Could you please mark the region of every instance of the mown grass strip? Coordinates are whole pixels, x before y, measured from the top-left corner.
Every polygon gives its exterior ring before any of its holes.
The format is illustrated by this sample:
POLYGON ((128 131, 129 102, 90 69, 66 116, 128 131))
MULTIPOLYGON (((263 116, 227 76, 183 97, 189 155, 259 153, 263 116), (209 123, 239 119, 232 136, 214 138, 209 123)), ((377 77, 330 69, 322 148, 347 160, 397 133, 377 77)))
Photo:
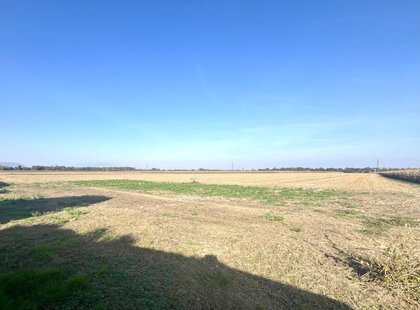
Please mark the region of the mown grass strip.
POLYGON ((337 191, 333 190, 319 190, 299 188, 289 188, 273 189, 264 187, 232 185, 204 184, 195 182, 187 183, 153 182, 148 181, 126 180, 95 180, 93 181, 76 181, 70 182, 79 186, 94 187, 102 187, 127 190, 146 192, 162 191, 185 195, 192 195, 218 197, 233 198, 242 198, 259 201, 265 203, 275 205, 282 205, 286 202, 296 202, 308 204, 329 198, 341 194, 337 191))

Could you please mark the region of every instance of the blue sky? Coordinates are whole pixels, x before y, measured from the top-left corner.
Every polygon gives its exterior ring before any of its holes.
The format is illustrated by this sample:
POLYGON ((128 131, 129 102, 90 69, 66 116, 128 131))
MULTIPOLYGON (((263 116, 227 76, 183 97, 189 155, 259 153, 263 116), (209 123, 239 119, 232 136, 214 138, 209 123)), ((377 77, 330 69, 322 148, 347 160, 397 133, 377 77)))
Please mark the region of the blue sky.
POLYGON ((102 165, 127 165, 139 167, 182 168, 230 168, 231 162, 238 168, 253 168, 291 166, 356 167, 375 166, 378 156, 383 166, 401 167, 420 166, 420 1, 343 1, 96 1, 20 1, 2 0, 0 6, 0 161, 12 161, 27 164, 102 165))

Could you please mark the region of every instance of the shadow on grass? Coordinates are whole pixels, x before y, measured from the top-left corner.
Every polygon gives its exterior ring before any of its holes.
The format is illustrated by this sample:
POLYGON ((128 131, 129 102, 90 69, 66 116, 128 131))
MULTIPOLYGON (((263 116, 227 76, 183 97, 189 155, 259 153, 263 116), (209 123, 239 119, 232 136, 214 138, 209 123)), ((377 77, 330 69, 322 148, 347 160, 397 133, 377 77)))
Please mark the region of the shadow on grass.
POLYGON ((5 188, 7 187, 11 184, 0 181, 0 194, 6 193, 10 192, 5 188))
POLYGON ((10 185, 9 183, 4 182, 0 181, 0 188, 6 187, 10 185))
POLYGON ((84 196, 58 197, 54 198, 28 199, 0 199, 0 225, 13 220, 17 220, 27 218, 32 216, 35 214, 39 215, 51 211, 59 211, 68 207, 85 207, 95 203, 103 202, 111 198, 104 196, 86 195, 84 196))
POLYGON ((84 308, 107 309, 351 309, 347 305, 330 298, 234 269, 218 261, 217 257, 209 255, 203 258, 189 257, 148 248, 137 247, 132 237, 111 238, 105 229, 99 229, 83 234, 63 229, 56 225, 37 225, 33 226, 14 226, 0 232, 0 308, 5 309, 34 308, 64 308, 69 309, 84 308))

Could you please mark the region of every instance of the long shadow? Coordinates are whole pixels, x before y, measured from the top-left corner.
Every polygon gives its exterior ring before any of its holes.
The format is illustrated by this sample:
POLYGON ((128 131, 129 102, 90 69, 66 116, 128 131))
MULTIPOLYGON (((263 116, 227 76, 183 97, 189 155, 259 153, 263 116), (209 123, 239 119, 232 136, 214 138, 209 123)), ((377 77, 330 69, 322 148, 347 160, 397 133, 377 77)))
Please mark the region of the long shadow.
POLYGON ((214 256, 206 256, 202 258, 190 257, 149 248, 142 248, 135 246, 135 242, 129 235, 114 240, 105 229, 100 229, 84 234, 78 234, 70 230, 61 229, 56 225, 38 225, 34 226, 14 226, 0 232, 0 277, 0 308, 5 309, 31 308, 101 309, 351 309, 348 305, 322 295, 316 294, 285 284, 260 277, 230 267, 222 263, 214 256), (51 288, 62 288, 58 293, 51 288), (48 294, 44 292, 46 285, 48 294))
POLYGON ((324 234, 325 238, 330 242, 332 248, 339 254, 335 255, 327 253, 323 254, 328 258, 333 259, 337 263, 351 268, 355 274, 359 276, 363 276, 370 271, 368 265, 363 265, 361 261, 367 260, 358 258, 353 255, 342 249, 335 243, 331 240, 327 234, 324 234))
POLYGON ((9 186, 11 184, 4 182, 0 181, 0 188, 9 186))
POLYGON ((5 188, 7 187, 11 184, 0 181, 0 194, 6 193, 9 191, 5 188))
POLYGON ((109 197, 100 195, 99 196, 91 195, 86 195, 84 196, 74 196, 50 198, 28 199, 4 199, 0 200, 0 225, 9 222, 9 221, 22 219, 30 217, 34 215, 52 211, 59 211, 68 207, 84 207, 111 199, 109 197))

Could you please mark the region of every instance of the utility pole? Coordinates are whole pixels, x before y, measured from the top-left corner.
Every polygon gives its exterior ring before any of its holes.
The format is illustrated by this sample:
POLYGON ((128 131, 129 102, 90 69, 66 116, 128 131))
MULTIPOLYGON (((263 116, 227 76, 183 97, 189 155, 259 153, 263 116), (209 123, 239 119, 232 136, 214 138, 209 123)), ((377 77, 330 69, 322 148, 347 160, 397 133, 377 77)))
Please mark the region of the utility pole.
POLYGON ((376 172, 378 172, 379 168, 379 159, 378 157, 377 162, 376 172))
POLYGON ((232 160, 232 164, 231 168, 232 172, 234 169, 234 162, 232 160))
POLYGON ((146 170, 148 170, 148 164, 146 162, 146 170))

